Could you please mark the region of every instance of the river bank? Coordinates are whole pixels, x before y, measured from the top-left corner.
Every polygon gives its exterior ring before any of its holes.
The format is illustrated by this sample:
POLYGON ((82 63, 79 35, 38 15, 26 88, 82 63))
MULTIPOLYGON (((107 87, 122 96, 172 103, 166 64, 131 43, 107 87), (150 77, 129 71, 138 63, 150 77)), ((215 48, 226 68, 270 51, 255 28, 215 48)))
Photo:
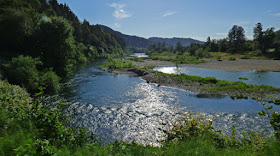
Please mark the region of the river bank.
MULTIPOLYGON (((213 59, 205 59, 206 63, 194 64, 181 64, 178 66, 184 66, 200 68, 215 69, 217 69, 229 71, 247 71, 254 70, 262 72, 269 71, 280 72, 280 60, 266 60, 246 59, 237 59, 233 61, 229 60, 217 61, 219 60, 213 59)), ((177 65, 173 62, 169 61, 153 60, 151 59, 147 59, 143 62, 135 62, 134 60, 133 64, 135 64, 141 67, 152 66, 175 66, 177 65)))
POLYGON ((168 74, 152 70, 151 67, 155 65, 171 65, 172 62, 164 61, 151 61, 139 62, 131 61, 115 60, 114 62, 108 63, 102 66, 101 65, 101 69, 117 74, 127 74, 131 76, 139 76, 143 79, 150 83, 155 83, 159 86, 168 86, 183 89, 192 92, 200 94, 217 94, 221 95, 230 96, 233 98, 246 98, 250 97, 253 98, 264 97, 268 95, 275 94, 280 94, 280 89, 271 86, 247 84, 243 82, 237 81, 232 82, 224 80, 219 80, 213 77, 207 77, 205 78, 197 76, 191 76, 184 74, 177 75, 175 74, 168 74))

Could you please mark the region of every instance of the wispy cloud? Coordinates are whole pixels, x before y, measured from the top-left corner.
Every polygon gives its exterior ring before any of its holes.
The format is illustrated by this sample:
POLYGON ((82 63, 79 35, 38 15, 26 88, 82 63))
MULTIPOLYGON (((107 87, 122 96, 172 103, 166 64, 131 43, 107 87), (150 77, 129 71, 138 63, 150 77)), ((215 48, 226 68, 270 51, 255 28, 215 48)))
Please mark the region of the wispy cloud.
POLYGON ((124 10, 124 6, 125 7, 127 6, 124 4, 114 3, 113 2, 110 6, 114 8, 115 8, 115 10, 113 14, 114 17, 118 19, 123 19, 128 18, 132 16, 131 14, 124 10))
POLYGON ((229 33, 214 33, 218 36, 225 36, 229 33))
POLYGON ((176 13, 175 11, 167 11, 163 13, 162 12, 162 17, 165 17, 170 16, 176 13))
POLYGON ((271 13, 273 11, 271 10, 266 10, 265 13, 271 13))
POLYGON ((121 28, 121 24, 116 22, 115 24, 114 22, 114 27, 117 28, 121 28))
POLYGON ((280 12, 273 15, 276 15, 274 16, 280 17, 280 12))

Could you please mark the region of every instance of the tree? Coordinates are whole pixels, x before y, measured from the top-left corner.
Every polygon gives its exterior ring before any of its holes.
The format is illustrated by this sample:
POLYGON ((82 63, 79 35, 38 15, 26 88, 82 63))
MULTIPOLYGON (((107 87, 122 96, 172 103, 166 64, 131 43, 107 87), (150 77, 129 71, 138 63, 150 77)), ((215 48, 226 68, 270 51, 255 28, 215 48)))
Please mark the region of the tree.
POLYGON ((188 47, 188 51, 192 57, 193 56, 197 53, 196 52, 200 47, 200 45, 195 43, 190 43, 192 44, 188 47))
POLYGON ((170 45, 168 49, 169 49, 170 52, 174 52, 174 46, 172 45, 170 45))
POLYGON ((218 51, 218 43, 217 45, 218 41, 215 39, 209 42, 211 43, 208 45, 209 49, 209 51, 216 52, 218 51))
POLYGON ((256 26, 255 25, 253 32, 254 30, 254 37, 253 35, 255 44, 255 49, 260 49, 258 50, 264 51, 263 42, 263 30, 262 32, 263 28, 261 27, 263 27, 261 23, 257 23, 256 26))
POLYGON ((162 51, 166 51, 167 50, 166 46, 166 42, 163 42, 161 45, 161 47, 162 51))
POLYGON ((181 42, 177 42, 176 47, 176 51, 182 53, 184 52, 183 46, 182 46, 181 42))
POLYGON ((211 40, 210 36, 208 37, 207 38, 205 44, 205 48, 209 46, 211 42, 211 40))
POLYGON ((65 77, 69 77, 71 74, 76 64, 75 56, 77 56, 75 41, 73 35, 73 29, 69 22, 65 19, 61 17, 54 17, 49 21, 42 21, 39 27, 34 36, 34 46, 32 54, 37 57, 40 57, 43 62, 44 66, 48 68, 53 68, 56 73, 60 76, 65 77))
POLYGON ((0 14, 0 42, 0 49, 2 49, 12 51, 22 51, 25 49, 28 38, 31 34, 33 30, 33 22, 31 16, 26 13, 12 9, 10 10, 6 10, 4 13, 0 14))
POLYGON ((221 52, 225 52, 226 51, 228 47, 227 46, 228 42, 227 39, 221 39, 217 41, 218 46, 218 50, 221 52))
POLYGON ((234 25, 230 31, 229 30, 228 37, 230 49, 230 52, 233 53, 241 52, 243 50, 245 41, 246 41, 245 33, 244 29, 240 26, 234 25))
POLYGON ((263 34, 263 49, 264 51, 262 52, 267 52, 268 49, 273 47, 273 43, 275 36, 274 30, 275 28, 274 27, 267 29, 263 34))

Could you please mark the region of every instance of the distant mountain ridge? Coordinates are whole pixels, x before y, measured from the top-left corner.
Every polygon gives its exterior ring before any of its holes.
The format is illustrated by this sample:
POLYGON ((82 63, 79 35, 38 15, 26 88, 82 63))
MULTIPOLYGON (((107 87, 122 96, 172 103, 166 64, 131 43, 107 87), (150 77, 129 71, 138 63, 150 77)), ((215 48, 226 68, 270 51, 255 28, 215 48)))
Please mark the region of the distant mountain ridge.
POLYGON ((180 43, 184 46, 188 46, 192 43, 202 44, 205 42, 189 38, 180 38, 176 37, 172 38, 168 38, 152 37, 147 39, 142 37, 135 36, 123 34, 123 33, 116 31, 108 27, 103 25, 98 25, 100 26, 104 29, 103 30, 111 34, 124 40, 126 44, 132 47, 141 48, 147 48, 149 44, 161 42, 161 43, 165 42, 166 46, 176 46, 177 42, 182 42, 180 43))
POLYGON ((192 43, 203 44, 204 42, 190 38, 177 38, 179 37, 168 38, 152 37, 150 38, 148 38, 148 40, 154 43, 156 43, 161 42, 161 43, 165 42, 166 46, 176 46, 177 42, 181 42, 183 46, 188 46, 192 43))
POLYGON ((109 27, 102 25, 98 25, 100 26, 104 29, 103 30, 107 32, 124 40, 126 44, 132 47, 142 48, 146 48, 151 42, 147 39, 142 37, 127 35, 120 32, 114 30, 109 27))

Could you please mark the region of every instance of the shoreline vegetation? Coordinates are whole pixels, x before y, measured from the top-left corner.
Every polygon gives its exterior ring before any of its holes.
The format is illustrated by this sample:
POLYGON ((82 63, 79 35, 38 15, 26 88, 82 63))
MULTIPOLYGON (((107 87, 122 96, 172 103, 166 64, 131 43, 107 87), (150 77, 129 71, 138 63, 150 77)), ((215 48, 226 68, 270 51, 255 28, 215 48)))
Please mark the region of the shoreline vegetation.
POLYGON ((132 59, 133 63, 141 67, 148 66, 184 66, 200 68, 215 69, 231 71, 248 71, 253 70, 259 72, 266 72, 270 71, 275 72, 280 72, 280 60, 276 60, 270 59, 264 56, 254 56, 250 53, 246 54, 231 54, 223 52, 209 52, 210 56, 207 58, 199 58, 192 56, 188 54, 182 54, 167 52, 163 52, 161 53, 152 53, 152 55, 146 58, 141 58, 142 61, 136 61, 132 59))
MULTIPOLYGON (((230 136, 223 135, 221 131, 215 130, 212 125, 212 121, 199 114, 193 114, 187 113, 182 115, 182 117, 173 123, 166 124, 167 129, 162 129, 166 136, 160 147, 155 147, 147 145, 141 145, 134 142, 127 143, 118 141, 104 145, 96 140, 94 135, 87 133, 86 129, 71 128, 66 126, 67 121, 59 111, 63 104, 60 104, 57 109, 51 110, 44 109, 41 104, 40 99, 42 95, 42 87, 40 93, 37 93, 33 98, 23 89, 18 86, 12 85, 5 81, 0 81, 0 110, 1 114, 0 119, 0 154, 3 155, 191 155, 195 154, 204 155, 277 155, 280 151, 279 133, 276 133, 276 138, 272 137, 265 137, 262 133, 256 132, 241 132, 242 137, 238 136, 234 125, 230 136)), ((260 112, 259 115, 265 115, 265 112, 260 112)), ((276 122, 271 121, 272 124, 276 122)))
POLYGON ((247 99, 249 97, 256 99, 260 97, 265 98, 270 95, 275 94, 280 94, 280 88, 276 88, 271 86, 261 85, 249 84, 239 81, 232 81, 232 82, 224 80, 219 80, 213 77, 207 77, 205 78, 197 76, 192 76, 184 74, 168 74, 157 71, 151 70, 156 66, 149 64, 145 64, 145 61, 138 61, 142 59, 136 59, 124 60, 116 60, 109 58, 107 63, 104 64, 99 68, 117 74, 127 74, 133 76, 139 76, 143 79, 147 81, 147 83, 155 83, 159 86, 168 86, 178 88, 197 93, 204 94, 217 94, 229 96, 234 99, 235 98, 243 98, 247 99))

